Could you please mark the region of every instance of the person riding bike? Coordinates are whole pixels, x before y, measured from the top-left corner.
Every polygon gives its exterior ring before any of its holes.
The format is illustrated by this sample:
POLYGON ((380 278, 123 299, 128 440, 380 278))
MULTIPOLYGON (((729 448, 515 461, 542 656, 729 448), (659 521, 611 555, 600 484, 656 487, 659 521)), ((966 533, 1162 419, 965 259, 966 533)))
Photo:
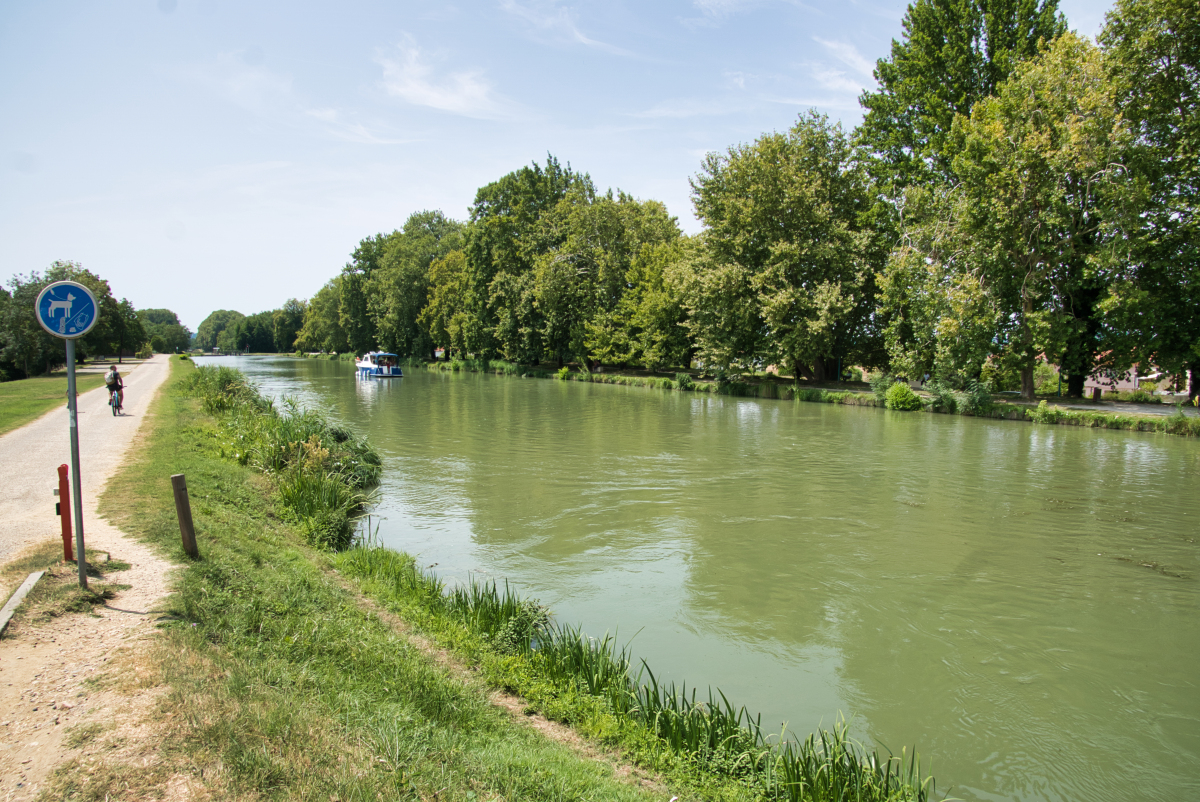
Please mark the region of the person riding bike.
POLYGON ((104 381, 110 395, 110 404, 113 403, 112 397, 115 392, 117 394, 116 405, 117 409, 121 410, 123 399, 123 380, 115 364, 110 366, 110 370, 104 374, 104 381))

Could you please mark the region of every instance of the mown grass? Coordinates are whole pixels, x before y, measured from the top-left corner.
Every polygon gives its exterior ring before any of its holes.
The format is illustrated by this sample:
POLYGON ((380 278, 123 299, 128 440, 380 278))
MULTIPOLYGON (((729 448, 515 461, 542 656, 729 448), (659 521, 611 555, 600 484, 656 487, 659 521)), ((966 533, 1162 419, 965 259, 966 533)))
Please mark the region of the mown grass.
MULTIPOLYGON (((65 372, 49 376, 36 377, 0 383, 0 435, 20 427, 59 406, 65 408, 67 401, 67 379, 65 372)), ((104 384, 102 374, 77 374, 77 392, 81 394, 104 384)))
POLYGON ((853 742, 844 724, 803 739, 771 739, 761 728, 759 719, 712 688, 701 698, 696 690, 660 682, 648 665, 632 668, 629 652, 612 637, 590 638, 577 628, 556 625, 536 601, 523 599, 509 586, 475 582, 447 590, 437 578, 419 570, 410 556, 360 545, 333 557, 334 564, 370 595, 472 663, 490 683, 523 696, 532 709, 571 725, 581 732, 708 799, 825 800, 922 800, 933 798, 933 780, 922 776, 916 756, 882 756, 853 742))
POLYGON ((145 774, 141 766, 111 766, 87 776, 71 764, 55 773, 48 796, 88 799, 160 797, 171 773, 189 776, 219 798, 331 800, 424 799, 632 800, 662 798, 616 778, 610 764, 585 758, 519 724, 488 702, 486 687, 464 683, 358 603, 330 571, 328 554, 307 544, 273 490, 271 478, 228 454, 225 431, 177 381, 191 366, 173 361, 174 382, 152 407, 149 436, 137 457, 110 484, 101 506, 114 511, 114 523, 152 543, 183 565, 165 612, 169 614, 153 660, 168 689, 159 716, 161 769, 145 774), (186 561, 180 547, 169 476, 186 473, 202 560, 186 561))

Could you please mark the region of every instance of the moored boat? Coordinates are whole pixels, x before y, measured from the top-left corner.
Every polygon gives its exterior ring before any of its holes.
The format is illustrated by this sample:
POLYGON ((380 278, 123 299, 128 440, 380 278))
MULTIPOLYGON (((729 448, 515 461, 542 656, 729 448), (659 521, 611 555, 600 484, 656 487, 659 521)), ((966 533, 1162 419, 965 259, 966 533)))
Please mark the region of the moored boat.
POLYGON ((384 352, 372 351, 356 359, 357 377, 362 378, 381 378, 402 377, 403 373, 398 363, 398 358, 396 354, 384 352))

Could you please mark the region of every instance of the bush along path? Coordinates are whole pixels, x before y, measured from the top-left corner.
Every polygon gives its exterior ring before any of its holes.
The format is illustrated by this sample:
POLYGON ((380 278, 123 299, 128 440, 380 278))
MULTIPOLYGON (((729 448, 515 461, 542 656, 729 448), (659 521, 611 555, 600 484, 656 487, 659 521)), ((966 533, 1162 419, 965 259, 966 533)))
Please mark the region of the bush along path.
MULTIPOLYGON (((419 572, 410 556, 361 544, 329 555, 328 562, 367 596, 450 652, 452 661, 475 670, 488 686, 521 696, 527 709, 571 726, 586 740, 658 774, 678 794, 706 799, 835 800, 924 800, 932 797, 933 781, 923 777, 915 755, 881 756, 851 741, 844 726, 804 739, 769 737, 745 708, 737 708, 716 690, 699 697, 694 689, 661 684, 648 666, 633 669, 628 651, 609 637, 594 640, 575 628, 557 625, 536 601, 523 599, 508 587, 477 583, 448 589, 435 577, 419 572)), ((324 548, 346 546, 352 520, 369 498, 363 492, 378 477, 379 461, 368 446, 311 413, 284 403, 282 411, 256 393, 235 370, 200 367, 181 382, 181 389, 199 396, 205 409, 217 415, 213 447, 218 455, 270 477, 285 518, 293 522, 311 546, 324 548), (317 490, 338 481, 345 492, 317 490), (312 474, 310 484, 298 485, 296 476, 312 474)), ((440 707, 428 708, 443 690, 431 694, 422 682, 395 680, 384 685, 416 708, 408 714, 423 728, 438 730, 440 707)), ((264 631, 258 615, 234 628, 264 631)), ((445 704, 459 708, 463 689, 445 704)), ((503 790, 489 786, 490 791, 509 798, 503 790)), ((376 688, 373 692, 386 698, 389 691, 376 688)))
POLYGON ((405 367, 455 372, 459 371, 480 372, 526 378, 541 378, 646 387, 653 389, 881 408, 902 411, 918 411, 993 419, 1160 433, 1200 438, 1200 417, 1185 415, 1179 404, 1174 414, 1131 414, 1106 411, 1070 409, 1052 404, 1043 399, 1036 407, 996 399, 984 383, 972 382, 959 389, 932 382, 919 394, 892 376, 882 374, 871 381, 871 392, 814 387, 770 377, 719 377, 705 381, 688 372, 677 372, 674 377, 595 372, 565 368, 553 371, 497 360, 455 360, 445 362, 405 361, 405 367))

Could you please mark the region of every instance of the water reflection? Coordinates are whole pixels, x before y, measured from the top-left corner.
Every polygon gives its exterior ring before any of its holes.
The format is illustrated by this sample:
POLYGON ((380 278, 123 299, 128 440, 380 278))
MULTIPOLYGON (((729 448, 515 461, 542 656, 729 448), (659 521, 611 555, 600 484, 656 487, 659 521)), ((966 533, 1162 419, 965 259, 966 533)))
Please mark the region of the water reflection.
POLYGON ((311 360, 244 361, 269 388, 287 389, 368 435, 386 456, 380 536, 453 579, 475 570, 509 578, 597 634, 615 626, 654 667, 670 678, 718 685, 775 724, 787 720, 802 733, 842 712, 855 716, 856 732, 894 748, 916 743, 955 795, 970 799, 1176 799, 1200 796, 1200 698, 1194 677, 1200 646, 1200 549, 1195 545, 1200 445, 1180 438, 649 391, 633 388, 412 371, 403 381, 355 383, 349 365, 311 360))

